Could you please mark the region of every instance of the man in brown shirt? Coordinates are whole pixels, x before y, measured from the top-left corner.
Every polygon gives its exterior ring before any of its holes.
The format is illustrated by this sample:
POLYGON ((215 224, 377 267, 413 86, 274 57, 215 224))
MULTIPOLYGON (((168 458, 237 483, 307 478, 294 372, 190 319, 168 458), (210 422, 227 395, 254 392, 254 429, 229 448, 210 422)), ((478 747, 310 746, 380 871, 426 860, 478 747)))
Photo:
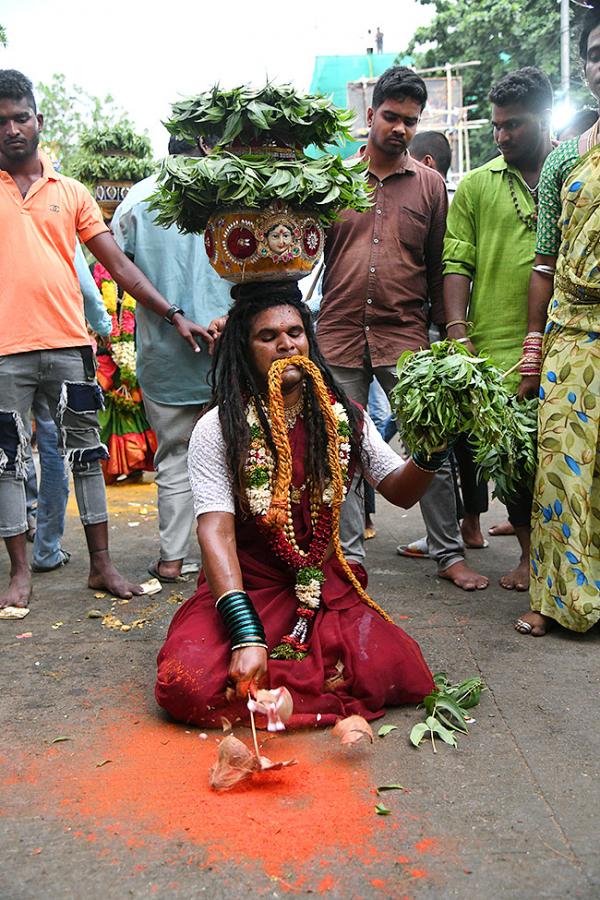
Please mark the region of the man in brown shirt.
MULTIPOLYGON (((369 161, 369 180, 372 186, 374 205, 368 213, 345 212, 329 230, 326 243, 323 294, 317 325, 318 343, 337 380, 354 400, 366 407, 369 385, 375 376, 388 395, 395 382, 395 364, 402 351, 429 347, 425 306, 429 297, 434 323, 444 324, 442 289, 442 252, 448 196, 441 175, 411 158, 407 150, 428 97, 424 81, 409 68, 398 66, 388 69, 377 82, 368 114, 369 138, 359 153, 369 161)), ((487 587, 487 579, 467 567, 457 517, 456 500, 450 467, 447 462, 420 503, 427 530, 430 555, 437 562, 439 574, 467 590, 487 587), (438 517, 428 515, 429 509, 437 509, 438 517), (439 508, 445 511, 440 521, 439 508)), ((364 502, 355 492, 350 492, 342 511, 341 531, 345 554, 350 558, 361 562, 364 557, 364 502)))
POLYGON ((364 373, 365 351, 367 347, 372 368, 394 366, 400 354, 407 349, 415 350, 428 346, 427 318, 423 307, 430 296, 433 322, 444 324, 441 259, 447 209, 447 197, 444 182, 438 173, 414 160, 407 152, 393 158, 393 169, 380 179, 372 170, 372 159, 368 142, 359 152, 371 160, 368 178, 373 189, 374 208, 364 214, 347 210, 327 233, 322 301, 318 321, 319 345, 328 363, 343 368, 359 369, 364 373))

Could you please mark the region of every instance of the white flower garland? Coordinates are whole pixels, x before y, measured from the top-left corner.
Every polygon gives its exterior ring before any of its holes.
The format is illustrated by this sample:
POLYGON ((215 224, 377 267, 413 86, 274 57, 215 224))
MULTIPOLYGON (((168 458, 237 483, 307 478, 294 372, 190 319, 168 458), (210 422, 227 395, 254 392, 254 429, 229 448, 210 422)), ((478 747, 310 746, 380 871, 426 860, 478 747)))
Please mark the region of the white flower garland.
POLYGON ((135 373, 136 369, 136 349, 133 341, 123 341, 113 340, 111 343, 111 350, 114 361, 119 368, 126 367, 135 373))
MULTIPOLYGON (((266 442, 262 426, 253 399, 246 406, 246 418, 250 430, 251 438, 245 466, 248 504, 253 516, 265 516, 270 506, 272 498, 273 476, 275 465, 272 453, 266 442)), ((350 460, 350 428, 347 412, 342 404, 336 400, 331 406, 337 420, 338 444, 338 453, 344 479, 344 497, 346 493, 345 483, 350 460)), ((333 486, 330 480, 323 489, 322 502, 331 507, 333 500, 333 486)))

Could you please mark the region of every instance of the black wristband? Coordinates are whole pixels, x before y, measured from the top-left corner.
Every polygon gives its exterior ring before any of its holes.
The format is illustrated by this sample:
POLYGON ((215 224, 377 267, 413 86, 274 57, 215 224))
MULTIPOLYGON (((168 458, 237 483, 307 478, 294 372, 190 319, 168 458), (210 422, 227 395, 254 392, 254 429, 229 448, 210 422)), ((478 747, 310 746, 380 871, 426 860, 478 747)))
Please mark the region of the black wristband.
POLYGON ((428 472, 435 472, 439 470, 450 456, 451 448, 433 452, 427 456, 419 451, 415 451, 412 455, 412 461, 418 468, 428 472))
POLYGON ((173 319, 176 314, 186 315, 182 309, 174 305, 173 304, 165 314, 164 313, 163 319, 169 323, 170 325, 174 325, 173 319))

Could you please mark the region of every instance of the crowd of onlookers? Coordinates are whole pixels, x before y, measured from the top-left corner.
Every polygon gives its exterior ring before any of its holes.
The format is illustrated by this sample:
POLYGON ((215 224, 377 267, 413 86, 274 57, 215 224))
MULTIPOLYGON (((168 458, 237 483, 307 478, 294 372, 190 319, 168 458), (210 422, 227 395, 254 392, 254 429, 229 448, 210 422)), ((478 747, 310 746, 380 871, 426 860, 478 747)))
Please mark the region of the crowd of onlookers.
MULTIPOLYGON (((466 175, 449 195, 447 179, 453 156, 443 133, 417 131, 427 97, 425 82, 408 67, 394 66, 378 79, 368 113, 369 137, 359 153, 368 159, 373 205, 368 213, 345 212, 328 230, 318 289, 311 288, 319 349, 347 396, 370 410, 387 441, 395 431, 386 400, 395 383, 395 363, 403 351, 426 347, 432 338, 448 336, 510 373, 506 381, 520 397, 540 395, 539 470, 534 490, 525 482, 507 504, 508 521, 496 533, 515 533, 519 549, 515 567, 500 580, 507 590, 526 591, 532 578, 532 608, 515 625, 523 633, 543 634, 551 618, 579 631, 595 623, 600 609, 598 466, 598 270, 588 192, 597 186, 598 113, 583 109, 555 139, 551 128, 552 88, 544 72, 530 66, 502 77, 490 90, 491 122, 499 155, 466 175)), ((106 495, 101 465, 107 450, 100 439, 97 414, 102 404, 86 322, 99 334, 107 333, 106 311, 81 258, 80 240, 136 301, 137 372, 147 417, 155 433, 160 546, 148 569, 163 582, 185 579, 185 556, 194 516, 187 466, 187 447, 196 418, 210 397, 209 323, 228 313, 230 288, 210 268, 201 237, 158 227, 147 200, 157 187, 154 176, 136 184, 113 216, 110 231, 85 187, 56 173, 38 145, 43 124, 29 81, 17 71, 0 70, 0 217, 3 224, 0 371, 0 529, 11 560, 10 585, 0 599, 0 607, 26 609, 32 589, 25 537, 34 538, 33 571, 48 571, 69 563, 69 553, 61 545, 67 489, 62 457, 68 458, 90 555, 89 585, 125 598, 144 590, 117 573, 109 556, 106 495), (41 473, 36 531, 25 489, 35 497, 29 440, 32 417, 36 420, 41 473)), ((488 546, 479 519, 488 507, 488 486, 479 476, 468 440, 459 440, 420 502, 426 534, 397 549, 402 557, 431 558, 439 575, 465 590, 485 590, 488 577, 466 564, 465 549, 488 546)), ((346 559, 360 563, 365 558, 365 540, 375 535, 373 495, 352 489, 342 507, 341 538, 346 559)), ((585 22, 580 50, 590 89, 597 96, 600 53, 600 17, 593 9, 585 22)), ((211 150, 171 139, 168 152, 199 156, 211 150)))

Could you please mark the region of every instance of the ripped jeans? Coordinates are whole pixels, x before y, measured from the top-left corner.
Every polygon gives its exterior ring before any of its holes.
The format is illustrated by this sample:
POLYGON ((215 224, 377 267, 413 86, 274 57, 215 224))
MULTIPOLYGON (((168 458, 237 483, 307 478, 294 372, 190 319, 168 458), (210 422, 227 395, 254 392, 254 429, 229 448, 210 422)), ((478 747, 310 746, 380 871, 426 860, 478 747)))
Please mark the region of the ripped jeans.
POLYGON ((100 439, 97 412, 102 406, 102 392, 95 379, 91 347, 32 351, 0 357, 0 537, 9 538, 27 531, 25 480, 27 476, 28 423, 35 398, 41 395, 46 399, 51 415, 58 427, 61 453, 72 467, 75 491, 81 520, 85 526, 108 521, 106 495, 100 460, 109 456, 100 439))

